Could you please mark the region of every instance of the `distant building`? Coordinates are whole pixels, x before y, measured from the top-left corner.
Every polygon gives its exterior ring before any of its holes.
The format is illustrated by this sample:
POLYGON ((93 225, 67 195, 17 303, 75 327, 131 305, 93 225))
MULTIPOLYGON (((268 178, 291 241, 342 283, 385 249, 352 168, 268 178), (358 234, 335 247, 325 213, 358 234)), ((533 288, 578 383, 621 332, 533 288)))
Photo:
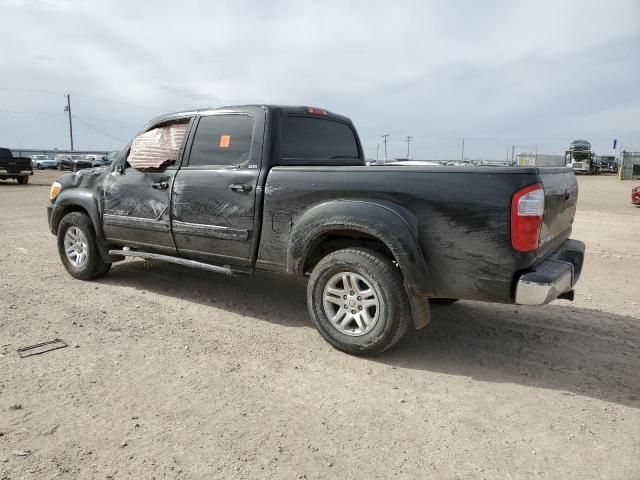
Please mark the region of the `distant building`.
POLYGON ((565 166, 565 157, 562 155, 557 155, 543 154, 532 152, 516 153, 516 166, 529 166, 552 167, 556 167, 565 166))
POLYGON ((621 180, 634 179, 640 179, 640 151, 623 151, 620 153, 619 166, 619 177, 621 180))

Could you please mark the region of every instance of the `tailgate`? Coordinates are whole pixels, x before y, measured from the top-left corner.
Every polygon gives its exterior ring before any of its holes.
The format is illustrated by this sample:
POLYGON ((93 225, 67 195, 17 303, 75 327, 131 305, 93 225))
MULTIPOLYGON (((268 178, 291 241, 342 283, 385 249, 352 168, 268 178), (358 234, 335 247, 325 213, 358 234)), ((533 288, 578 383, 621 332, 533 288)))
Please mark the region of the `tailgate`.
POLYGON ((540 181, 544 187, 545 197, 545 204, 543 220, 541 228, 538 256, 545 256, 556 249, 569 238, 576 210, 578 194, 578 185, 574 174, 571 168, 538 168, 540 181))
POLYGON ((23 171, 32 171, 31 160, 25 157, 0 157, 0 170, 6 170, 8 174, 15 174, 19 173, 23 171))

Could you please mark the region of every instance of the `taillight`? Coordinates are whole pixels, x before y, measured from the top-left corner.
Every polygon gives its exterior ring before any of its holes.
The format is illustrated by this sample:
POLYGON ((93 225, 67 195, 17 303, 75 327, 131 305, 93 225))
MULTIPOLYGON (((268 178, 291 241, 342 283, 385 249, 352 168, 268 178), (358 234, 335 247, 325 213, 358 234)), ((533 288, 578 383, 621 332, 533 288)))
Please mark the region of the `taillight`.
POLYGON ((511 210, 511 240, 512 246, 516 251, 525 253, 537 250, 539 243, 539 239, 544 210, 545 196, 542 184, 535 184, 524 188, 515 193, 512 199, 511 210))

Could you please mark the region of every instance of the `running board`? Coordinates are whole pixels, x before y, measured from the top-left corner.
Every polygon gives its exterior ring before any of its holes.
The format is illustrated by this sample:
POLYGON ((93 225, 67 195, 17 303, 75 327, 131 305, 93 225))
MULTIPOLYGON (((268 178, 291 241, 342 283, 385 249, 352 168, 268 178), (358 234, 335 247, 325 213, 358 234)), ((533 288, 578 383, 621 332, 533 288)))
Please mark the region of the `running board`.
POLYGON ((137 257, 146 259, 163 261, 189 267, 202 269, 213 272, 228 275, 234 275, 238 273, 248 273, 241 270, 232 270, 231 268, 213 265, 206 263, 188 259, 155 253, 124 249, 122 250, 109 250, 109 255, 116 256, 124 256, 137 257))

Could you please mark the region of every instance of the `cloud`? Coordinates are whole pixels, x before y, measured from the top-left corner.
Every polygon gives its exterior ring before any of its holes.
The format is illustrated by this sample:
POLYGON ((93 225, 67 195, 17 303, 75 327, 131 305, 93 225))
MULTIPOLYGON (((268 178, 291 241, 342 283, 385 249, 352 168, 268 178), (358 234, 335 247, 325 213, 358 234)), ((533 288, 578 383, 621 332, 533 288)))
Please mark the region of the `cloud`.
MULTIPOLYGON (((640 101, 636 84, 640 74, 639 2, 633 1, 502 2, 339 1, 130 2, 0 1, 2 19, 0 62, 3 71, 0 94, 0 110, 53 113, 46 115, 0 113, 0 145, 44 147, 67 145, 63 93, 72 92, 73 114, 118 138, 129 138, 152 116, 174 110, 238 103, 274 103, 318 105, 354 118, 369 157, 374 155, 382 133, 391 133, 390 154, 405 155, 404 136, 413 135, 412 151, 415 158, 458 158, 463 135, 467 155, 477 158, 504 158, 511 144, 533 146, 546 153, 561 153, 573 138, 589 138, 598 152, 607 153, 614 136, 640 149, 640 101)), ((119 142, 79 123, 75 141, 82 148, 114 148, 119 142)))

